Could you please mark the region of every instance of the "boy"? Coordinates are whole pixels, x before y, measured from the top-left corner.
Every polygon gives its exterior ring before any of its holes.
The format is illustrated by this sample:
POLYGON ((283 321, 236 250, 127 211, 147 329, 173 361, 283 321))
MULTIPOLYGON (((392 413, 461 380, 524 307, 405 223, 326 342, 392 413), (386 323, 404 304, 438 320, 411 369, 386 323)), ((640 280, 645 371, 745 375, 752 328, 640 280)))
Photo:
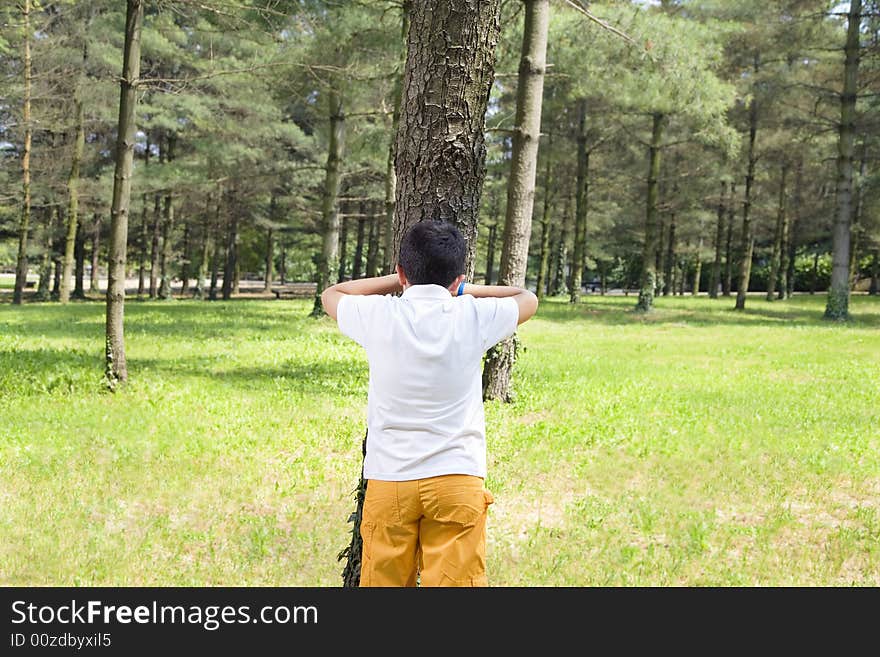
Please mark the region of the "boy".
POLYGON ((486 586, 485 557, 485 526, 488 505, 494 500, 483 484, 486 474, 486 445, 481 383, 482 356, 487 349, 515 332, 517 325, 533 317, 539 303, 534 293, 517 287, 468 285, 463 274, 466 251, 465 239, 452 224, 425 220, 411 227, 402 240, 396 274, 335 284, 322 292, 323 309, 336 320, 342 332, 366 348, 369 366, 367 450, 363 468, 367 486, 361 526, 363 545, 360 586, 414 586, 418 574, 422 586, 486 586))

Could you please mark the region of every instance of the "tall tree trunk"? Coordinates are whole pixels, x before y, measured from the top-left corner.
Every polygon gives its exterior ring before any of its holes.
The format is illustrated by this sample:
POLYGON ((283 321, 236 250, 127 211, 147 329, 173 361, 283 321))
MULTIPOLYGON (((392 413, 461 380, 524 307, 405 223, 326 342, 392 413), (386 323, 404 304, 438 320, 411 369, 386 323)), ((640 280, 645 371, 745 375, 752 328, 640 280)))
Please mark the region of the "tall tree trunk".
POLYGON ((31 207, 30 174, 30 163, 32 136, 31 113, 31 79, 32 73, 30 16, 31 8, 31 0, 23 0, 21 8, 23 20, 24 39, 23 44, 23 62, 24 80, 23 113, 22 118, 24 129, 24 141, 22 155, 22 206, 19 227, 19 239, 13 299, 12 304, 21 304, 26 283, 28 268, 27 252, 31 207))
POLYGON ((337 205, 339 189, 341 161, 343 156, 345 125, 342 98, 337 90, 331 89, 328 93, 329 139, 322 205, 323 242, 322 251, 318 259, 317 272, 318 276, 313 309, 311 315, 319 318, 323 313, 321 294, 325 288, 336 282, 334 275, 338 268, 339 217, 337 205))
POLYGON ((286 282, 287 271, 286 264, 286 242, 284 233, 282 232, 280 240, 280 247, 281 251, 280 255, 279 270, 280 284, 285 286, 286 282))
POLYGON ((582 285, 582 274, 585 257, 587 219, 589 153, 587 149, 587 132, 586 128, 587 112, 587 99, 581 99, 578 104, 577 162, 575 209, 575 226, 573 252, 571 264, 571 286, 569 292, 569 303, 577 303, 582 285))
MULTIPOLYGON (((664 277, 663 296, 675 295, 676 269, 676 211, 672 210, 669 216, 669 222, 667 236, 667 242, 664 277)), ((673 190, 673 199, 675 196, 675 190, 673 190)))
POLYGON ((85 263, 85 230, 81 222, 78 222, 77 234, 75 238, 74 249, 74 270, 73 274, 74 284, 74 289, 70 296, 71 298, 80 299, 85 299, 84 281, 85 263))
POLYGON ((160 255, 160 243, 162 223, 161 216, 161 199, 159 194, 154 195, 153 226, 151 244, 151 256, 150 271, 149 294, 149 299, 156 299, 158 292, 159 261, 160 255))
POLYGON ((214 302, 217 298, 217 289, 219 276, 220 258, 223 250, 216 245, 219 238, 221 230, 221 216, 224 194, 222 188, 218 186, 213 225, 211 226, 212 242, 211 274, 208 298, 214 302))
MULTIPOLYGON (((527 271, 541 124, 541 116, 549 20, 549 0, 524 0, 525 9, 524 30, 518 78, 516 120, 509 178, 499 283, 525 288, 527 271)), ((512 400, 511 377, 517 354, 518 337, 513 335, 492 347, 486 355, 483 372, 483 397, 489 399, 512 400)), ((587 166, 586 133, 579 144, 578 192, 578 231, 576 241, 580 241, 580 250, 575 249, 576 282, 571 300, 576 303, 584 257, 584 236, 586 229, 586 194, 587 166)), ((586 121, 586 109, 584 100, 582 132, 586 121)))
MULTIPOLYGON (((165 300, 172 298, 172 275, 171 266, 174 223, 174 213, 173 196, 170 190, 164 196, 164 216, 162 230, 162 248, 160 258, 160 283, 157 298, 165 300)), ((177 136, 173 133, 169 133, 166 138, 167 153, 164 162, 169 163, 173 161, 177 136)))
POLYGON ((796 233, 794 229, 800 222, 801 211, 803 199, 803 160, 801 159, 797 162, 794 196, 794 206, 788 226, 787 237, 787 245, 786 276, 785 287, 780 291, 784 293, 784 299, 789 299, 793 296, 795 281, 795 270, 797 246, 796 233))
POLYGON ((733 231, 735 219, 736 193, 736 186, 735 182, 731 182, 730 189, 730 200, 728 206, 728 215, 726 231, 725 248, 725 271, 723 280, 722 291, 723 297, 729 297, 732 293, 733 259, 733 231))
POLYGON ((274 232, 271 226, 267 229, 265 253, 265 265, 264 288, 264 292, 271 292, 274 276, 274 232))
POLYGON ((203 300, 208 298, 207 290, 208 282, 209 268, 213 258, 214 245, 212 223, 210 218, 211 216, 213 196, 211 192, 208 192, 206 202, 203 222, 202 223, 202 238, 201 253, 197 275, 195 291, 193 295, 195 299, 203 300))
POLYGON ((697 251, 695 256, 694 273, 692 292, 694 296, 698 295, 700 290, 700 283, 702 272, 702 263, 701 254, 703 246, 703 236, 701 231, 698 242, 697 251))
POLYGON ((46 246, 42 260, 35 300, 45 301, 50 299, 50 290, 49 288, 52 275, 52 265, 54 245, 54 235, 56 222, 56 218, 58 211, 57 206, 47 207, 46 246))
POLYGON ((140 41, 143 12, 143 0, 127 0, 123 64, 122 68, 113 193, 111 208, 111 225, 109 241, 108 270, 108 284, 106 302, 106 360, 105 375, 109 386, 113 391, 118 384, 126 382, 128 376, 124 348, 124 312, 127 235, 132 169, 135 140, 135 114, 137 99, 137 89, 140 67, 140 41))
POLYGON ((873 251, 871 270, 871 281, 869 289, 869 295, 876 296, 880 293, 880 248, 875 247, 873 251))
POLYGON ((393 253, 392 260, 396 263, 403 235, 410 226, 422 220, 451 221, 460 229, 468 244, 465 274, 469 280, 473 279, 478 214, 485 168, 484 124, 490 89, 494 78, 495 48, 500 33, 499 0, 476 3, 471 0, 450 0, 441 4, 415 1, 411 6, 400 120, 395 147, 395 164, 397 179, 393 253))
POLYGON ((560 259, 562 255, 560 252, 560 230, 558 222, 554 222, 550 224, 550 259, 548 272, 547 293, 550 296, 555 296, 558 292, 561 281, 561 274, 560 259))
POLYGON ((183 234, 183 260, 181 264, 180 276, 181 282, 181 295, 185 295, 189 292, 190 265, 192 261, 190 233, 190 227, 188 221, 183 224, 184 229, 183 234))
POLYGON ((859 261, 860 239, 864 231, 862 224, 863 202, 864 196, 862 192, 866 171, 867 149, 867 141, 863 138, 861 146, 861 150, 858 181, 853 188, 854 199, 853 206, 850 259, 849 269, 850 273, 850 290, 854 292, 859 279, 859 261))
MULTIPOLYGON (((99 276, 101 220, 101 216, 96 211, 93 215, 93 224, 91 246, 91 265, 89 291, 93 293, 99 293, 99 276)), ((139 283, 142 291, 142 284, 143 280, 141 276, 139 283)), ((141 274, 144 269, 141 268, 141 274)))
POLYGON ((715 255, 711 272, 708 294, 713 299, 717 298, 719 285, 721 277, 721 267, 724 229, 725 209, 724 201, 726 194, 726 181, 721 180, 721 191, 717 208, 717 214, 716 233, 714 245, 715 251, 715 255))
POLYGON ((488 228, 487 253, 486 262, 485 285, 491 285, 494 278, 494 266, 497 235, 497 223, 492 223, 488 228))
MULTIPOLYGON (((758 114, 756 98, 754 94, 750 102, 749 117, 749 138, 747 172, 745 183, 745 190, 743 206, 743 218, 739 265, 737 296, 735 306, 735 310, 744 310, 750 279, 754 238, 751 223, 751 206, 757 156, 755 148, 758 114)), ((756 54, 754 58, 754 73, 757 77, 760 64, 759 56, 756 54)))
POLYGON ((347 260, 347 240, 349 224, 349 218, 344 216, 345 213, 341 213, 344 215, 340 218, 340 231, 338 251, 338 263, 339 263, 337 280, 341 281, 345 280, 347 269, 346 270, 347 260))
POLYGON ((645 235, 643 255, 643 263, 639 296, 636 309, 643 312, 652 311, 657 272, 656 267, 656 252, 658 247, 657 214, 658 187, 660 171, 660 157, 665 119, 664 114, 654 113, 653 118, 652 138, 649 150, 649 162, 646 213, 645 235))
POLYGON ((380 215, 374 215, 369 218, 369 226, 367 242, 366 277, 374 277, 378 275, 378 256, 380 215))
POLYGON ((848 19, 848 28, 845 49, 844 85, 841 97, 838 148, 836 194, 837 210, 833 228, 832 271, 824 318, 834 320, 849 320, 850 277, 849 273, 850 255, 850 227, 852 208, 853 159, 859 55, 859 46, 862 0, 851 0, 848 19))
MULTIPOLYGON (((426 219, 454 222, 462 231, 468 243, 465 275, 473 279, 477 213, 485 170, 484 121, 489 92, 494 76, 495 47, 499 34, 499 0, 476 3, 471 0, 449 0, 441 3, 413 2, 407 40, 408 46, 401 119, 396 138, 395 157, 397 179, 393 252, 391 261, 396 263, 402 237, 410 225, 426 219)), ((360 520, 366 486, 362 476, 359 484, 350 544, 339 556, 347 560, 343 573, 343 586, 358 586, 361 554, 360 520)), ((336 269, 336 262, 327 256, 336 256, 338 219, 334 219, 333 241, 323 255, 322 272, 325 282, 336 269)))
POLYGON ((536 294, 540 300, 545 296, 548 279, 550 259, 550 225, 551 219, 550 214, 551 202, 551 173, 553 133, 548 135, 547 152, 545 159, 545 168, 543 180, 543 209, 541 223, 541 236, 539 262, 536 284, 536 294))
POLYGON ((817 250, 814 254, 813 267, 812 266, 811 280, 810 295, 814 295, 816 291, 817 287, 818 279, 818 268, 819 254, 817 250))
POLYGON ((84 148, 84 109, 80 90, 78 84, 74 98, 74 111, 76 119, 76 124, 71 165, 67 181, 68 195, 68 221, 63 262, 63 269, 59 294, 59 301, 65 305, 70 299, 70 285, 73 272, 76 241, 79 230, 78 211, 80 166, 84 148))
POLYGON ((404 47, 402 51, 403 56, 398 65, 393 95, 393 108, 392 119, 389 132, 390 136, 386 166, 384 207, 385 213, 384 219, 383 250, 383 272, 389 274, 394 272, 396 263, 393 257, 394 248, 393 243, 397 179, 395 164, 396 137, 400 120, 400 111, 402 99, 404 71, 406 62, 406 51, 405 47, 409 28, 409 13, 411 9, 411 0, 403 0, 401 7, 401 36, 404 47))
POLYGON ((771 258, 766 297, 767 301, 773 301, 776 296, 777 277, 782 269, 783 261, 786 216, 787 212, 786 205, 786 184, 788 168, 788 164, 783 164, 781 171, 779 194, 777 209, 777 218, 773 248, 771 258))
MULTIPOLYGON (((137 295, 139 299, 143 296, 145 288, 145 266, 147 250, 148 236, 148 225, 147 221, 148 207, 148 196, 145 192, 142 196, 142 212, 140 229, 139 250, 138 277, 138 284, 137 295)), ((149 158, 151 147, 148 131, 146 133, 145 152, 144 159, 145 173, 149 163, 149 158)))
POLYGON ((228 191, 227 196, 230 200, 228 207, 230 211, 227 234, 226 251, 226 258, 223 273, 222 296, 223 301, 229 300, 235 291, 235 271, 237 267, 236 263, 238 252, 237 244, 239 239, 238 232, 238 214, 237 209, 231 201, 233 196, 232 192, 228 191))
POLYGON ((362 274, 363 254, 365 231, 365 225, 366 221, 363 217, 359 217, 357 221, 357 234, 352 273, 352 278, 355 279, 361 278, 362 274))

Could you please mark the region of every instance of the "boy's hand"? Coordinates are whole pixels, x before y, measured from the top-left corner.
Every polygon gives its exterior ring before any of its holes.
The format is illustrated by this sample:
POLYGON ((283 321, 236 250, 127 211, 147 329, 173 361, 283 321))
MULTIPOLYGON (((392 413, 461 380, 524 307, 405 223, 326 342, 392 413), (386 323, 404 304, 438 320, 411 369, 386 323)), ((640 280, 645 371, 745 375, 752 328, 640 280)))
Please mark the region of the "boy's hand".
POLYGON ((469 294, 475 297, 511 297, 517 302, 519 309, 518 325, 523 323, 535 315, 538 305, 538 300, 535 294, 528 290, 513 286, 493 285, 480 285, 467 283, 464 287, 463 294, 469 294))

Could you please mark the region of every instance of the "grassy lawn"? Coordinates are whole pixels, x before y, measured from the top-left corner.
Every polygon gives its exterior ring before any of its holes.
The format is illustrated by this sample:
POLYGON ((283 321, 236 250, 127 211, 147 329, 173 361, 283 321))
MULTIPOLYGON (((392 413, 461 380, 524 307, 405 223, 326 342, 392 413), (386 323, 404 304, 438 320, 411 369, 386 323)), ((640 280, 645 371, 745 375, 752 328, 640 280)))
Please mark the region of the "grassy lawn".
MULTIPOLYGON (((526 349, 515 374, 516 403, 487 405, 490 471, 487 485, 497 497, 489 519, 489 576, 495 585, 880 585, 880 298, 854 297, 854 321, 844 326, 820 320, 826 297, 819 295, 770 304, 755 296, 745 313, 734 313, 731 299, 662 298, 647 318, 630 312, 635 297, 590 297, 576 307, 549 299, 520 333, 526 349)), ((129 302, 125 310, 130 385, 114 395, 101 389, 104 308, 102 303, 0 305, 0 585, 340 585, 337 552, 347 544, 365 415, 367 368, 361 349, 343 337, 330 319, 310 320, 306 301, 129 302)))

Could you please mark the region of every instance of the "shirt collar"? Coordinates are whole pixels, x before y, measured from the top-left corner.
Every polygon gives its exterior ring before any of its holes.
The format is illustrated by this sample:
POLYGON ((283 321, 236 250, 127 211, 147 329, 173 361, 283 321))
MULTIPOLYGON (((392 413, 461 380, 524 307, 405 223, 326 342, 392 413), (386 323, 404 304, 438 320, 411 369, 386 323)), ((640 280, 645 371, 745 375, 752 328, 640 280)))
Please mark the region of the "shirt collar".
POLYGON ((449 300, 451 295, 448 289, 436 284, 423 284, 421 285, 412 285, 402 292, 402 298, 425 299, 449 300))

